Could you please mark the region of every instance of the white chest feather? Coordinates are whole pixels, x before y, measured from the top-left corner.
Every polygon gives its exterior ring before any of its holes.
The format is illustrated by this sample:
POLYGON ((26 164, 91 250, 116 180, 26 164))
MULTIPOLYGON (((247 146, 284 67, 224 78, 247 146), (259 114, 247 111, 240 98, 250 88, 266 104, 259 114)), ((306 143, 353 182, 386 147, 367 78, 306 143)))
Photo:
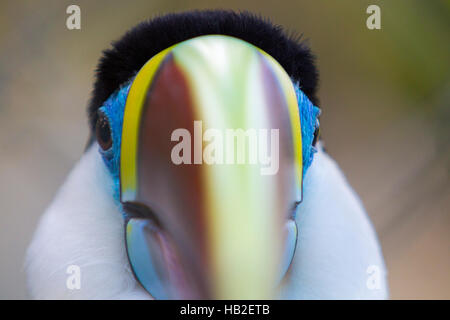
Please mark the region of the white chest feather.
POLYGON ((57 194, 53 202, 42 217, 27 253, 25 265, 28 279, 28 286, 31 297, 41 299, 97 299, 144 298, 149 297, 135 281, 128 262, 125 248, 123 218, 112 198, 112 192, 113 182, 103 163, 97 150, 97 145, 93 145, 74 168, 57 194), (80 289, 70 289, 67 285, 68 274, 66 269, 72 265, 78 266, 80 271, 80 289))
POLYGON ((380 247, 375 232, 357 195, 349 185, 336 163, 320 147, 318 152, 315 156, 313 162, 306 175, 304 182, 304 200, 300 205, 297 217, 297 222, 299 233, 296 251, 286 282, 282 289, 282 297, 292 299, 388 299, 388 292, 385 267, 380 247))

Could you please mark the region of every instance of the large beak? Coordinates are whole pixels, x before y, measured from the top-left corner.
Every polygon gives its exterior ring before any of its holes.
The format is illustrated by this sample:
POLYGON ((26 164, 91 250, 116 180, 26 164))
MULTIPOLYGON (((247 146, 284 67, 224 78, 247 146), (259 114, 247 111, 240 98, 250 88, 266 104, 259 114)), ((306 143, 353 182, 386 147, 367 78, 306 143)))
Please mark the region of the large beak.
POLYGON ((128 256, 137 279, 155 298, 189 298, 256 299, 274 298, 279 280, 287 267, 283 261, 292 259, 297 230, 290 219, 293 208, 301 199, 302 168, 300 122, 294 88, 287 74, 275 60, 257 48, 243 41, 226 36, 212 35, 195 38, 178 44, 161 52, 146 63, 133 80, 126 103, 122 136, 120 171, 121 201, 127 214, 126 233, 128 256))

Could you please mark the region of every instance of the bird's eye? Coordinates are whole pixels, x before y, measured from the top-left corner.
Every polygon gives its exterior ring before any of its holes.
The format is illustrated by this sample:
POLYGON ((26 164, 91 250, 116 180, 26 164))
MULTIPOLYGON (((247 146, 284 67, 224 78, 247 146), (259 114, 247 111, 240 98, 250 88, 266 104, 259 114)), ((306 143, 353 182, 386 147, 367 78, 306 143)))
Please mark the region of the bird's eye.
POLYGON ((317 126, 315 129, 313 138, 312 145, 315 146, 317 142, 320 135, 320 128, 317 126))
POLYGON ((105 151, 111 148, 112 144, 111 128, 110 127, 109 121, 105 114, 104 114, 100 112, 99 115, 96 125, 96 135, 98 143, 103 150, 105 151))

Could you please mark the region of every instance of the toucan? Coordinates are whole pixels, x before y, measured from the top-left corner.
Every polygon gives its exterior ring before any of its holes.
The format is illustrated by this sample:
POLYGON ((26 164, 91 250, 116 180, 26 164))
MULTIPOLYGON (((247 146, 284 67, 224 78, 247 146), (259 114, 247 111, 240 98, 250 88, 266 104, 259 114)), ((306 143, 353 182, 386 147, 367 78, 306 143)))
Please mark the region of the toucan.
POLYGON ((308 46, 299 36, 287 34, 283 28, 260 16, 251 13, 222 10, 206 10, 163 15, 138 24, 103 53, 98 65, 92 96, 88 106, 90 137, 85 151, 42 216, 26 254, 25 267, 30 297, 39 299, 388 299, 387 273, 377 236, 361 202, 337 165, 325 151, 319 132, 319 118, 322 108, 317 97, 318 76, 314 56, 308 46), (70 285, 76 276, 77 284, 70 285))

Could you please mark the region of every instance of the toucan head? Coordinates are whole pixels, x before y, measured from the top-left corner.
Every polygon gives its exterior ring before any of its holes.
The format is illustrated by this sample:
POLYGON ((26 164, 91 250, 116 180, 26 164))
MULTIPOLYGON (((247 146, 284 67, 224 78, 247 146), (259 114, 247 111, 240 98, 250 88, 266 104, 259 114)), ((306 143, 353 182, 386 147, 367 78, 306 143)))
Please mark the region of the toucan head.
POLYGON ((97 143, 104 162, 115 182, 113 197, 123 214, 125 244, 131 268, 138 282, 155 298, 273 298, 294 257, 297 238, 296 210, 302 199, 302 179, 311 161, 318 132, 319 109, 314 105, 316 77, 311 55, 304 45, 284 35, 281 30, 268 22, 246 13, 239 14, 225 11, 205 11, 166 16, 139 25, 106 52, 100 63, 93 98, 89 109, 92 128, 92 143, 97 143))

